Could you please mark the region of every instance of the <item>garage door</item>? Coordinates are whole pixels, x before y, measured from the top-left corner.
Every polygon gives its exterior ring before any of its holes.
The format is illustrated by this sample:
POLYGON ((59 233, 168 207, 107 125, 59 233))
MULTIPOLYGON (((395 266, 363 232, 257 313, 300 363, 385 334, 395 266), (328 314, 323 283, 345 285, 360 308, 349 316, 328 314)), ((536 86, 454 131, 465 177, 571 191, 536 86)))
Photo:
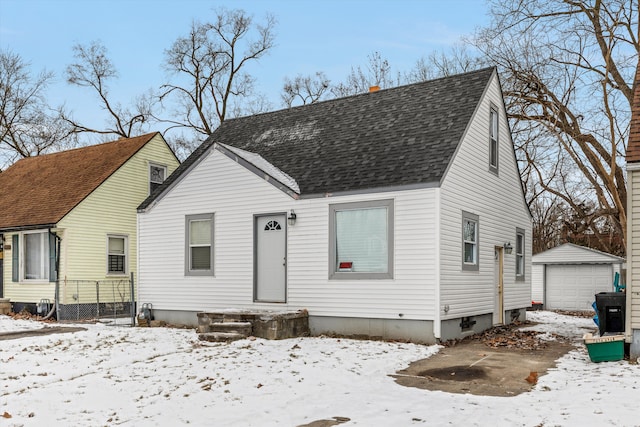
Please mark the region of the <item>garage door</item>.
POLYGON ((578 265, 546 265, 546 295, 545 308, 550 309, 575 310, 593 310, 591 305, 595 300, 594 294, 601 292, 613 291, 613 270, 610 264, 582 264, 578 265))

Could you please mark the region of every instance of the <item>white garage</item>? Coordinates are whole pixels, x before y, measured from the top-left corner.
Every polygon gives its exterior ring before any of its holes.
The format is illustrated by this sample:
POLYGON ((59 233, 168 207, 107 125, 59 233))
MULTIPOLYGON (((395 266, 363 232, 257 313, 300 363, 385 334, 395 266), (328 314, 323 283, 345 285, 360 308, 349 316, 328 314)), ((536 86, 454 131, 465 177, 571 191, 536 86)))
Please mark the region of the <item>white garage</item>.
POLYGON ((621 273, 624 259, 616 256, 573 244, 565 244, 533 256, 532 261, 532 302, 537 303, 542 303, 545 309, 576 310, 592 310, 592 304, 595 300, 595 293, 613 291, 615 273, 621 273))

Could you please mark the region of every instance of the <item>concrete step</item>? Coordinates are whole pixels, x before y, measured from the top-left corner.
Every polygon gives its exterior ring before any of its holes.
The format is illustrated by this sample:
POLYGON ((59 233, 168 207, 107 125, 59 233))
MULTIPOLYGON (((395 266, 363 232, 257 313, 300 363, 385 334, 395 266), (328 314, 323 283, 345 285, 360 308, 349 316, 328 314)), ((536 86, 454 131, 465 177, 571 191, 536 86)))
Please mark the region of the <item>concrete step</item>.
POLYGON ((236 333, 248 336, 252 334, 252 324, 249 322, 216 322, 209 325, 209 332, 217 332, 232 333, 236 333))
POLYGON ((203 341, 214 342, 229 342, 238 340, 243 339, 247 337, 246 335, 232 332, 210 332, 204 333, 199 334, 199 340, 203 341))

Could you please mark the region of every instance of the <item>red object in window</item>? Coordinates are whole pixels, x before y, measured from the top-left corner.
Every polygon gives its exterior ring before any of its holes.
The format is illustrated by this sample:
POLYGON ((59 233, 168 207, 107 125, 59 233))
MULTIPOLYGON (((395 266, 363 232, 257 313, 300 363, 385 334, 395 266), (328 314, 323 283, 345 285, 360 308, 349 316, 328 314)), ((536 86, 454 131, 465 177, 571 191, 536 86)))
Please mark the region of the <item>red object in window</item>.
POLYGON ((351 262, 340 262, 339 265, 339 269, 351 269, 353 263, 351 262))

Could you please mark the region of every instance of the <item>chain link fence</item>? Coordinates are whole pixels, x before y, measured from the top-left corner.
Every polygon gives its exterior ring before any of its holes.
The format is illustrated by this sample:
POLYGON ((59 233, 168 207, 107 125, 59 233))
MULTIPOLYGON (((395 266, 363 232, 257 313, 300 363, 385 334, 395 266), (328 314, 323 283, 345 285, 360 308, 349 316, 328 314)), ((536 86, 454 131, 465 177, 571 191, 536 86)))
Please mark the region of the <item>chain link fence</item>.
POLYGON ((123 279, 101 280, 67 280, 61 281, 56 285, 56 302, 57 321, 77 321, 98 320, 103 321, 107 320, 111 323, 125 326, 135 326, 135 316, 134 279, 132 274, 129 278, 123 279))

